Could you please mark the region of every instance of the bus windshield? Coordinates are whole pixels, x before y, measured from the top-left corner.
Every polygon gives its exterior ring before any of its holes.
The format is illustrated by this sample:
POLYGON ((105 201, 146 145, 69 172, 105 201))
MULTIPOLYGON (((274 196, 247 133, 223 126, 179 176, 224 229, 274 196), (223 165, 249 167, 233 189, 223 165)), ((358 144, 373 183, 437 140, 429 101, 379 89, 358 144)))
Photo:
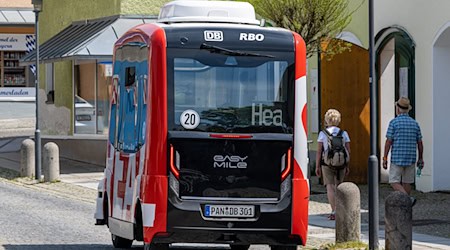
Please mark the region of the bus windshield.
POLYGON ((212 46, 204 46, 199 49, 172 49, 168 54, 169 129, 180 131, 193 131, 227 133, 292 133, 293 119, 294 69, 293 71, 294 56, 292 52, 234 51, 212 46), (189 127, 183 126, 182 114, 187 110, 194 110, 200 121, 195 127, 189 127))

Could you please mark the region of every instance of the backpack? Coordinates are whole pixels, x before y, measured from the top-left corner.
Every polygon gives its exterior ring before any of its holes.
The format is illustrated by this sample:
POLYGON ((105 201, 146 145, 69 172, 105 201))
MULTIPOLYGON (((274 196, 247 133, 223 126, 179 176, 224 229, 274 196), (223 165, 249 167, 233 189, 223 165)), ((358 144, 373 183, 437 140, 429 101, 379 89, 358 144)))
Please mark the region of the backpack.
POLYGON ((342 135, 344 131, 340 130, 335 136, 331 134, 328 130, 324 129, 323 131, 327 137, 327 149, 323 151, 322 158, 325 165, 332 167, 336 169, 342 169, 346 167, 349 161, 349 155, 345 146, 344 138, 342 135))

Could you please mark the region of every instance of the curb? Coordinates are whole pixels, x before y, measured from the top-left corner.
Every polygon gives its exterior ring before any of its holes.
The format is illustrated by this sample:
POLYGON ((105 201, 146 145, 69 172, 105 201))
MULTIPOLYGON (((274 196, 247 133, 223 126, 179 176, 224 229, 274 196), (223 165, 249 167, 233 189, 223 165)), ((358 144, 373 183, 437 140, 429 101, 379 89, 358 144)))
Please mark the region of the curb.
POLYGON ((73 184, 67 183, 61 181, 49 182, 44 182, 38 183, 37 180, 26 177, 19 177, 19 174, 15 171, 3 168, 0 167, 0 182, 3 182, 31 189, 44 191, 58 197, 72 199, 94 204, 96 200, 97 194, 97 190, 73 184))

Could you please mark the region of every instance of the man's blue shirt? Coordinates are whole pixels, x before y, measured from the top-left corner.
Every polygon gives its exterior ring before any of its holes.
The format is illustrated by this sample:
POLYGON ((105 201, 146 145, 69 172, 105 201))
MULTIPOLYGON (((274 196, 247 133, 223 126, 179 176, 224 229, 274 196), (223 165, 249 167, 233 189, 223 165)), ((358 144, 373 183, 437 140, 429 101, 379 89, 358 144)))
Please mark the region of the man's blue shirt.
POLYGON ((404 113, 397 116, 397 117, 390 121, 386 134, 386 138, 392 141, 391 162, 392 163, 399 166, 409 166, 417 161, 417 156, 416 152, 417 148, 417 142, 421 140, 422 138, 420 127, 418 123, 412 118, 408 114, 404 113))

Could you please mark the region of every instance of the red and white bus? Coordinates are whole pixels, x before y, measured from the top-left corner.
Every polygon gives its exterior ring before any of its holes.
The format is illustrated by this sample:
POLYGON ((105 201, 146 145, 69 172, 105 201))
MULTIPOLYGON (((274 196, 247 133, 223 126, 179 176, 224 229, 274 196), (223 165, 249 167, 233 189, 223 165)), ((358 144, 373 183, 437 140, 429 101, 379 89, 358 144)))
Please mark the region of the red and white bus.
POLYGON ((273 249, 295 249, 298 244, 306 245, 308 220, 309 184, 307 175, 306 84, 306 50, 304 41, 298 34, 281 28, 261 27, 250 4, 242 2, 214 1, 176 1, 167 4, 162 8, 157 22, 140 25, 129 30, 114 44, 113 77, 108 139, 107 164, 104 178, 100 183, 95 216, 98 225, 108 225, 115 248, 131 247, 133 240, 144 241, 145 249, 163 249, 174 243, 227 243, 233 249, 246 249, 252 244, 268 244, 273 249))

